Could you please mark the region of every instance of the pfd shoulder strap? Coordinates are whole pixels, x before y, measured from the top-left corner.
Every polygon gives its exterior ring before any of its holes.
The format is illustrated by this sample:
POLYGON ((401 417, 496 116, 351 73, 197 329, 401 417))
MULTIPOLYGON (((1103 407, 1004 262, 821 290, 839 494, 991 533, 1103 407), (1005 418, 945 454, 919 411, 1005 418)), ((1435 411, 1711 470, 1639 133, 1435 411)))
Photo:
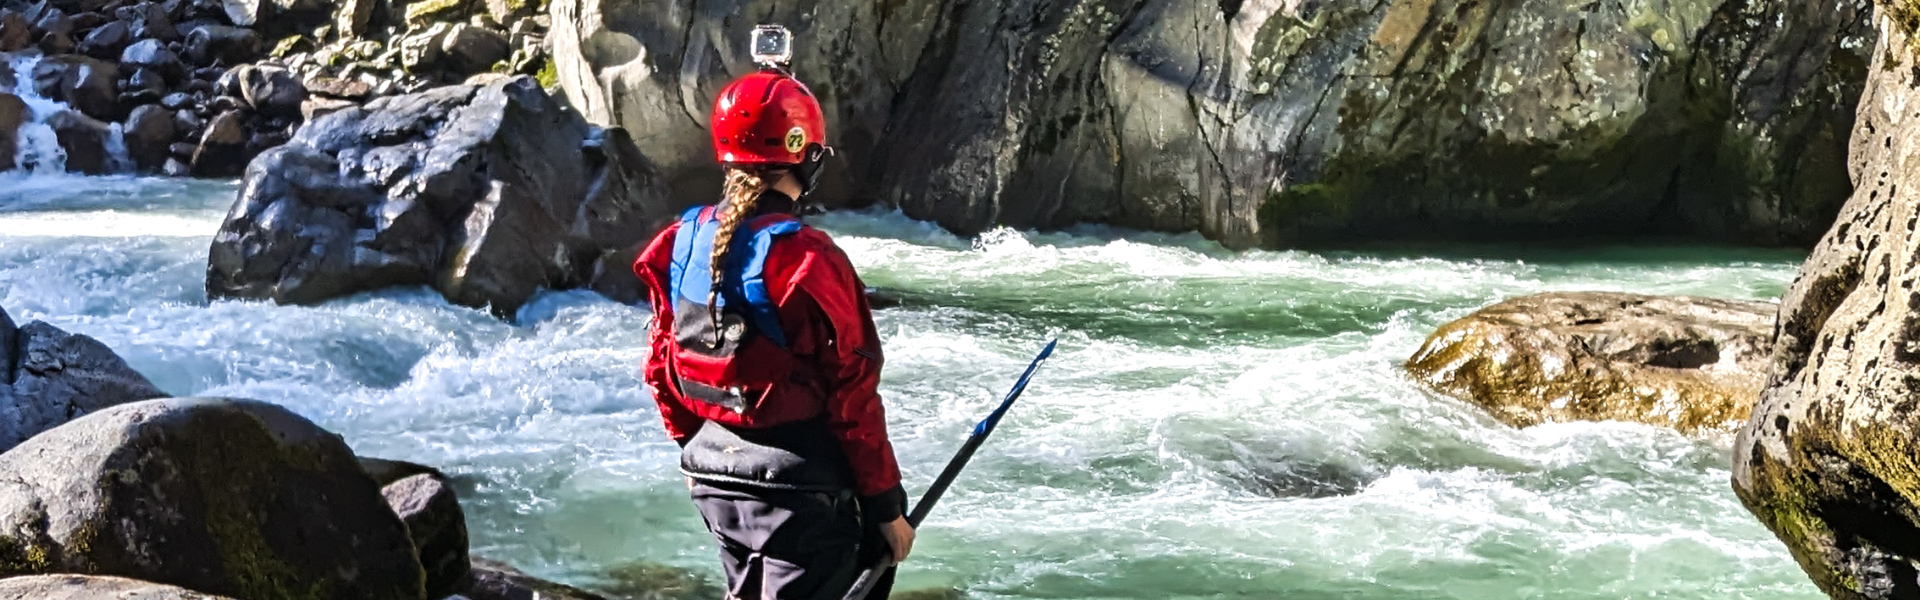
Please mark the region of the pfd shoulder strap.
MULTIPOLYGON (((779 322, 775 304, 765 282, 766 261, 776 240, 800 231, 804 226, 797 218, 784 213, 764 215, 748 221, 731 241, 726 268, 727 277, 718 294, 717 305, 722 308, 738 302, 758 332, 780 347, 787 347, 787 340, 779 322)), ((704 305, 713 289, 711 270, 711 255, 719 223, 714 206, 691 208, 682 215, 681 225, 676 235, 671 277, 674 297, 704 305)))

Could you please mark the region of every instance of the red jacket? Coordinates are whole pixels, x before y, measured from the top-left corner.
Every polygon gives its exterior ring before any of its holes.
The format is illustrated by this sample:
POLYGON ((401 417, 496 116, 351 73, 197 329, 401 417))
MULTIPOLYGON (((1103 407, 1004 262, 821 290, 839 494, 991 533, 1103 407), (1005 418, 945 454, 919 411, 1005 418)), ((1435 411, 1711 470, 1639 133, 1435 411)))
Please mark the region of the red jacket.
POLYGON ((650 336, 651 352, 642 373, 661 410, 667 433, 677 442, 682 442, 708 420, 732 427, 763 428, 825 416, 853 468, 861 496, 904 498, 897 461, 887 436, 883 406, 877 391, 883 358, 864 287, 846 256, 823 232, 807 227, 774 243, 767 258, 764 277, 792 352, 801 360, 811 362, 825 383, 826 396, 815 402, 759 406, 745 415, 707 403, 684 400, 675 388, 672 361, 674 307, 668 282, 675 237, 680 225, 676 222, 657 235, 637 260, 633 268, 647 289, 656 321, 650 336))

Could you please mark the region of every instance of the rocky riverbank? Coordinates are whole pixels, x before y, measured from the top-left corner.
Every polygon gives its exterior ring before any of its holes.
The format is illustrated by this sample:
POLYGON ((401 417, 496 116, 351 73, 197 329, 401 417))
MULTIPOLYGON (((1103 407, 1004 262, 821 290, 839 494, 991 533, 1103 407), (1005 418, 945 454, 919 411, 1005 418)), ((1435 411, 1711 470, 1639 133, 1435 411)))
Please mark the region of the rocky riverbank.
POLYGON ((257 154, 288 141, 300 125, 320 115, 375 98, 457 83, 480 73, 537 73, 546 66, 542 5, 526 2, 467 2, 451 0, 325 2, 265 0, 41 0, 0 2, 0 152, 0 171, 167 174, 175 176, 236 177, 257 154))
POLYGON ((464 485, 428 466, 357 457, 340 437, 279 406, 246 400, 167 398, 101 343, 36 322, 18 326, 0 313, 0 445, 0 598, 26 600, 73 598, 304 600, 372 599, 569 600, 712 598, 719 592, 698 577, 658 565, 615 577, 606 595, 535 578, 508 566, 469 556, 466 524, 456 490, 464 485))

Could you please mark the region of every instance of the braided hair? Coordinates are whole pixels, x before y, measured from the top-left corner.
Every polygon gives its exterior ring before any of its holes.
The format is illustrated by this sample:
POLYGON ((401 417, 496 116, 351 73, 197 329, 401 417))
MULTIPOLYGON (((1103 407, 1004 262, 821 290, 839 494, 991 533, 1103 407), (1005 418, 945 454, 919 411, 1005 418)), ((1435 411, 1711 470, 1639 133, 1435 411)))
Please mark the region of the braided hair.
POLYGON ((712 284, 708 300, 709 317, 713 320, 715 333, 719 336, 720 326, 718 295, 724 280, 726 259, 734 235, 742 223, 755 212, 759 198, 771 187, 770 172, 751 168, 726 167, 723 195, 724 199, 718 219, 720 223, 715 235, 710 260, 712 284))

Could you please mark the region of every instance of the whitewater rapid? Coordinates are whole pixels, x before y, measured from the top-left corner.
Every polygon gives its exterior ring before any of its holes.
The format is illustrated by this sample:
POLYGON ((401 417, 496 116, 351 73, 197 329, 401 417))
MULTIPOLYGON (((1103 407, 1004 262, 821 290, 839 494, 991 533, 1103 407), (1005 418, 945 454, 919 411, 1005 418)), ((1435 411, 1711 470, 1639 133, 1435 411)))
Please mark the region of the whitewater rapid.
MULTIPOLYGON (((890 213, 862 212, 815 219, 849 251, 867 283, 898 304, 876 313, 888 362, 882 389, 911 493, 931 479, 972 425, 1051 336, 1062 346, 927 526, 901 587, 955 587, 971 598, 1820 598, 1781 546, 1736 502, 1727 485, 1729 442, 1622 423, 1562 424, 1512 430, 1458 401, 1423 391, 1397 368, 1435 327, 1503 297, 1552 290, 1617 290, 1772 300, 1784 290, 1801 256, 1791 252, 1653 245, 1541 248, 1432 246, 1345 252, 1230 252, 1196 237, 1089 228, 1050 234, 1003 231, 965 240, 890 213)), ((457 476, 478 553, 574 584, 602 583, 627 564, 662 563, 716 577, 714 553, 674 469, 675 452, 637 378, 647 314, 582 292, 544 294, 508 324, 417 289, 388 290, 304 308, 204 299, 206 245, 232 200, 233 183, 0 174, 0 303, 18 320, 39 319, 102 339, 171 394, 251 397, 281 403, 344 435, 361 454, 432 463, 457 476)))

